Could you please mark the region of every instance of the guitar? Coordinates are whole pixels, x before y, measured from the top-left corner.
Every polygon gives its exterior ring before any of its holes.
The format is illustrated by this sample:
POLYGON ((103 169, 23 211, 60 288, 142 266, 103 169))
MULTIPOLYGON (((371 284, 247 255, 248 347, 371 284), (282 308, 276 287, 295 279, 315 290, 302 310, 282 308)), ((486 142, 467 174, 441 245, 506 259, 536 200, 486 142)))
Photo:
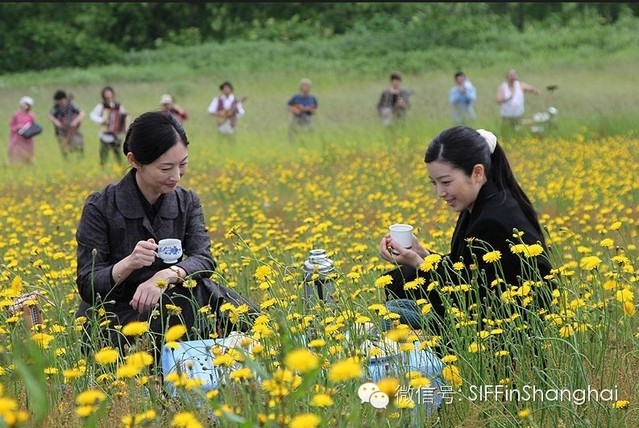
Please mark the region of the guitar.
POLYGON ((291 105, 291 112, 296 116, 298 116, 305 112, 304 111, 305 107, 303 105, 299 104, 293 104, 295 105, 291 105))
POLYGON ((218 126, 222 125, 225 122, 230 119, 234 119, 237 113, 238 109, 238 104, 242 103, 249 98, 246 96, 238 100, 237 97, 234 101, 231 108, 219 111, 215 113, 218 126))

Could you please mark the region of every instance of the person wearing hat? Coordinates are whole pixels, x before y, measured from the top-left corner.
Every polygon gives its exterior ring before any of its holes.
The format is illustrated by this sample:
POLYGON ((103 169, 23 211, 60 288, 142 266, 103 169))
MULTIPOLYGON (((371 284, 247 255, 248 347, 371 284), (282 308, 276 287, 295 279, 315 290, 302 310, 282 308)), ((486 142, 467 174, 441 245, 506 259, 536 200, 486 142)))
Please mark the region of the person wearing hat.
POLYGON ((211 102, 208 108, 208 113, 216 117, 218 128, 218 132, 222 135, 230 135, 234 134, 238 119, 243 116, 245 112, 242 104, 245 99, 237 99, 233 93, 234 88, 229 81, 224 81, 219 87, 222 94, 214 98, 211 102))
POLYGON ((49 112, 48 118, 54 124, 56 137, 63 157, 66 158, 68 154, 73 151, 77 151, 83 153, 84 144, 83 135, 78 129, 82 120, 85 116, 85 113, 75 105, 65 91, 59 90, 54 93, 54 103, 49 112))
POLYGON ((391 73, 390 78, 390 88, 383 91, 377 105, 378 113, 384 125, 389 126, 396 120, 404 120, 407 111, 410 107, 410 103, 409 99, 412 93, 412 91, 402 88, 402 74, 396 71, 391 73))
POLYGON ((318 101, 314 94, 310 94, 311 84, 311 80, 307 78, 303 78, 300 82, 300 92, 292 96, 288 102, 288 110, 292 115, 292 121, 289 130, 289 140, 293 140, 298 131, 303 130, 312 131, 312 116, 315 115, 318 107, 318 101))
POLYGON ((21 133, 30 126, 35 123, 36 119, 35 115, 32 111, 34 100, 28 96, 24 96, 19 101, 19 108, 12 116, 9 123, 10 135, 8 150, 8 158, 10 163, 32 163, 34 155, 34 141, 33 137, 25 137, 21 133))
POLYGON ((188 119, 188 114, 185 110, 175 103, 174 98, 168 94, 163 94, 160 100, 161 111, 169 113, 173 115, 175 119, 182 123, 188 119))

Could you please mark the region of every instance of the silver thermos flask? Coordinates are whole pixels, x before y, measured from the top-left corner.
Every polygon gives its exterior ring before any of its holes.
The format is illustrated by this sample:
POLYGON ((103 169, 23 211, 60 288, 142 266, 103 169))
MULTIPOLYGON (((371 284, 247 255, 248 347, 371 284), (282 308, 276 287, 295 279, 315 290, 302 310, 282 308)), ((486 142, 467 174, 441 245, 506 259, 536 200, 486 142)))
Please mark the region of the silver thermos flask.
POLYGON ((305 262, 303 267, 304 275, 304 302, 307 312, 312 310, 321 300, 327 307, 334 307, 334 299, 335 285, 330 274, 332 274, 335 270, 333 261, 327 256, 325 249, 314 249, 310 251, 309 257, 305 262))

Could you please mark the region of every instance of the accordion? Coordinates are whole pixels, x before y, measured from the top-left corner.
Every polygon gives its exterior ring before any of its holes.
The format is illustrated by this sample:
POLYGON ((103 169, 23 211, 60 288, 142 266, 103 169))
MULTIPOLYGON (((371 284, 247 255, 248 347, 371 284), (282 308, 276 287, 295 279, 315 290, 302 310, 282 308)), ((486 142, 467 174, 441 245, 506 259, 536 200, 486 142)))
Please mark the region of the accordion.
POLYGON ((116 135, 122 134, 126 131, 127 117, 127 113, 123 113, 120 108, 105 108, 103 111, 103 122, 105 127, 104 132, 110 133, 116 135))

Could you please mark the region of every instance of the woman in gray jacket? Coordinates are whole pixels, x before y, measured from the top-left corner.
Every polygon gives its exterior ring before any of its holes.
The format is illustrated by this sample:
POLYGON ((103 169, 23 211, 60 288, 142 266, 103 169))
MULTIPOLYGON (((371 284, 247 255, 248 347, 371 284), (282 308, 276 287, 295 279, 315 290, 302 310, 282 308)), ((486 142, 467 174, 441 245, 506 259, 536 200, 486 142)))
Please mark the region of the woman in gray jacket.
POLYGON ((211 331, 221 330, 218 307, 226 301, 238 306, 246 302, 254 313, 257 308, 237 293, 213 282, 210 277, 216 265, 210 250, 210 239, 206 229, 200 200, 194 191, 177 186, 188 166, 188 140, 183 128, 171 115, 160 112, 149 112, 141 115, 133 123, 127 133, 123 148, 131 169, 120 181, 88 196, 77 231, 77 287, 82 300, 77 315, 86 316, 85 343, 95 350, 101 346, 93 340, 101 340, 122 350, 131 341, 114 326, 125 325, 132 321, 149 321, 149 329, 157 337, 156 345, 161 345, 161 334, 171 325, 182 323, 187 326, 187 334, 192 334, 192 327, 206 338, 211 331), (158 241, 169 238, 181 240, 184 255, 176 264, 167 264, 157 256, 158 241), (198 309, 211 304, 211 313, 218 316, 209 318, 198 309))

